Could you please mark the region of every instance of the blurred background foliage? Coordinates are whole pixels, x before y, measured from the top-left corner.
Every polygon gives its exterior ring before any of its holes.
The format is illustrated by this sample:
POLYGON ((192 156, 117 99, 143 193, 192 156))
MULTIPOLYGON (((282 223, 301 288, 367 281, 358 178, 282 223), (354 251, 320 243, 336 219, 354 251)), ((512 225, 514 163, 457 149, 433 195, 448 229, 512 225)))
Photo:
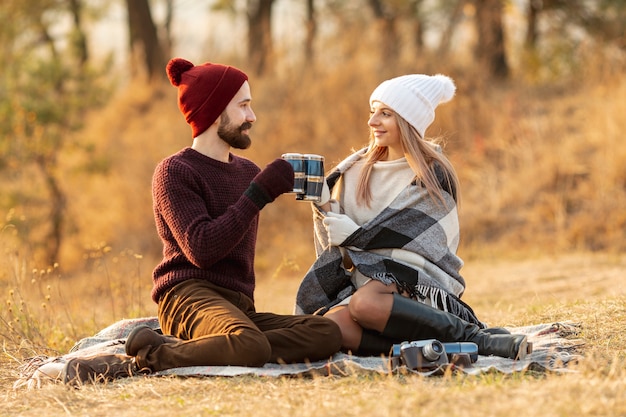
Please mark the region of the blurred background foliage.
MULTIPOLYGON (((141 283, 145 300, 148 296, 151 270, 159 258, 161 249, 153 224, 150 191, 152 171, 161 159, 191 143, 190 131, 176 107, 176 91, 165 78, 165 63, 184 50, 187 58, 198 64, 207 61, 229 63, 248 71, 258 120, 252 131, 253 147, 242 153, 262 166, 286 151, 324 154, 327 170, 352 150, 367 144, 368 94, 384 79, 408 73, 445 73, 456 79, 458 97, 438 109, 437 118, 427 134, 442 139, 462 181, 461 257, 525 256, 568 251, 625 251, 626 242, 626 144, 622 136, 626 128, 626 3, 622 0, 221 0, 198 2, 167 0, 3 0, 0 6, 0 223, 7 267, 0 274, 8 281, 16 261, 25 268, 50 268, 63 276, 82 277, 96 290, 118 291, 114 284, 101 284, 109 266, 125 256, 134 259, 121 274, 141 283), (197 42, 193 48, 181 41, 180 24, 190 29, 197 42), (108 27, 112 11, 122 11, 123 23, 108 27), (206 14, 192 19, 185 12, 193 4, 206 14), (104 27, 105 37, 94 42, 96 28, 104 27), (123 48, 105 40, 123 37, 123 48)), ((285 195, 262 211, 256 270, 261 277, 284 274, 300 278, 314 258, 309 206, 285 195)))

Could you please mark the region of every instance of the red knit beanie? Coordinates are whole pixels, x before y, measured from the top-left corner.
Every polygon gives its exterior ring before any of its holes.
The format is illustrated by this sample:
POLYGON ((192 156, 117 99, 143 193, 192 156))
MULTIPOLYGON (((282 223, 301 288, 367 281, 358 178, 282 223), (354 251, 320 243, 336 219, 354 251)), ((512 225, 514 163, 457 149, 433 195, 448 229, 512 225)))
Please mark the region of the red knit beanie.
POLYGON ((194 138, 210 127, 224 110, 243 84, 248 78, 246 74, 234 67, 219 64, 207 63, 196 66, 192 63, 182 58, 174 58, 167 63, 166 71, 171 84, 178 88, 178 101, 179 107, 191 129, 194 138))

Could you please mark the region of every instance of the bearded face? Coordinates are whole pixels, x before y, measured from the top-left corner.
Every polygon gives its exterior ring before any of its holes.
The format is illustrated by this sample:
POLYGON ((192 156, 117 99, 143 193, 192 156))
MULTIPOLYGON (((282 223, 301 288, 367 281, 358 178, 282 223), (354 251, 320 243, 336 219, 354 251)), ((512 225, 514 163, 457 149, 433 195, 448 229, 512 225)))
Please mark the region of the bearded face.
POLYGON ((219 137, 227 143, 233 148, 238 149, 245 149, 249 148, 251 144, 251 140, 248 134, 242 132, 249 130, 252 126, 251 122, 245 122, 238 126, 232 123, 231 120, 226 111, 221 114, 221 118, 217 133, 219 137))

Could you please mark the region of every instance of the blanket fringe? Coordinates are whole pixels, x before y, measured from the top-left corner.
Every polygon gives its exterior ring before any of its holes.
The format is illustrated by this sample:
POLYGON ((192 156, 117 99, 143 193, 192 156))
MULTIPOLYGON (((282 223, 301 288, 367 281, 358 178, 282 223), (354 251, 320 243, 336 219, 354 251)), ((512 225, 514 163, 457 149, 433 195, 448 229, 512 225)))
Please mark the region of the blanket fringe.
POLYGON ((452 296, 444 290, 439 288, 419 284, 415 286, 415 291, 420 301, 426 304, 430 303, 432 307, 448 312, 468 322, 484 327, 484 324, 479 320, 471 309, 466 304, 461 302, 458 298, 452 296))

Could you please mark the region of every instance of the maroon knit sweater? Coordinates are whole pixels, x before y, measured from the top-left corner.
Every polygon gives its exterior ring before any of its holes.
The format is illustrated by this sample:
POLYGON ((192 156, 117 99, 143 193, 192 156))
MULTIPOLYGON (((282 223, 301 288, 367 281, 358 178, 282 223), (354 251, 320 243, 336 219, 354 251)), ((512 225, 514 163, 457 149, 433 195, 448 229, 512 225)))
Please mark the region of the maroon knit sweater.
POLYGON ((180 282, 190 279, 206 280, 222 287, 241 292, 252 299, 255 286, 254 259, 259 207, 243 194, 260 168, 250 160, 231 154, 229 163, 224 163, 205 156, 190 148, 186 148, 162 161, 155 170, 152 187, 154 212, 157 231, 163 243, 163 259, 153 272, 153 289, 151 295, 156 303, 163 293, 180 282))

